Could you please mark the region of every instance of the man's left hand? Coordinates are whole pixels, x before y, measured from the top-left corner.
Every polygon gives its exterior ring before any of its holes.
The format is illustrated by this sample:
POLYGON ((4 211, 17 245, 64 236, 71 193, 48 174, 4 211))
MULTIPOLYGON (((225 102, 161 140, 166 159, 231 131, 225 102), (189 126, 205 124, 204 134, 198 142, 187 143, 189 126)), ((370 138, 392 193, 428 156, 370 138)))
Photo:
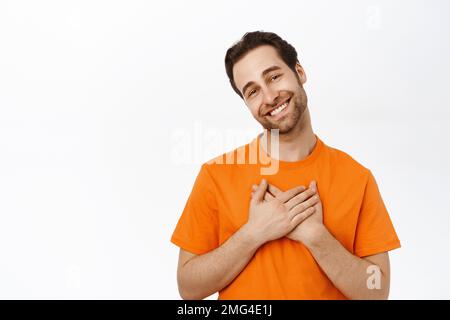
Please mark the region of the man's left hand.
MULTIPOLYGON (((301 193, 309 193, 310 197, 305 198, 304 202, 311 197, 316 197, 318 201, 313 205, 315 212, 308 218, 301 223, 285 236, 289 238, 289 239, 301 242, 307 245, 314 243, 321 236, 322 232, 325 227, 323 224, 323 215, 322 204, 318 193, 316 181, 312 180, 308 188, 301 193)), ((264 200, 268 201, 275 198, 283 192, 279 189, 271 184, 269 184, 268 188, 265 195, 264 200)))

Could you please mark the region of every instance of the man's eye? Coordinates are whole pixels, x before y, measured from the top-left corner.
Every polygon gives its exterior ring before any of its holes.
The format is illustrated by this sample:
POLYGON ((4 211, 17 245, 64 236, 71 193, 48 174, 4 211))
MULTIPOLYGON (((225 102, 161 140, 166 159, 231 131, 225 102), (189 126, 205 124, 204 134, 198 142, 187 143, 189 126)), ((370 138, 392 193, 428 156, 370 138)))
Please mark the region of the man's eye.
POLYGON ((248 97, 252 96, 255 92, 256 94, 256 90, 254 90, 250 91, 250 93, 248 95, 248 97))
POLYGON ((275 80, 282 75, 279 74, 277 75, 275 75, 270 78, 273 80, 275 80))

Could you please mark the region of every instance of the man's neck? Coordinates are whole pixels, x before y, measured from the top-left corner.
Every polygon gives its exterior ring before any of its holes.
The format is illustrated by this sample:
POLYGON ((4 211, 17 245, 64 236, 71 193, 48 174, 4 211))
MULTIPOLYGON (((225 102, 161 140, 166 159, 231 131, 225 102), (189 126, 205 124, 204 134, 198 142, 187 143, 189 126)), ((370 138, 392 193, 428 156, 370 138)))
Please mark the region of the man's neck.
MULTIPOLYGON (((272 156, 278 160, 291 162, 303 160, 310 154, 316 145, 317 139, 312 129, 309 111, 306 107, 296 127, 295 127, 288 133, 278 135, 279 141, 279 152, 278 156, 272 156)), ((268 154, 272 157, 270 153, 271 147, 271 134, 269 130, 265 130, 261 138, 261 146, 265 151, 268 154)))

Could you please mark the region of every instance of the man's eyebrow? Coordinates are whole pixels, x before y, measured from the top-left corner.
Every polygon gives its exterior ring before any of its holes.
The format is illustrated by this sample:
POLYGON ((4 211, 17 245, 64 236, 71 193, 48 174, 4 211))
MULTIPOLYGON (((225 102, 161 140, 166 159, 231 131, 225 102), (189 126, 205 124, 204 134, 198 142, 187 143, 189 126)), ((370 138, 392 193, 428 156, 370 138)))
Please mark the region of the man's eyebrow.
MULTIPOLYGON (((275 70, 281 69, 281 67, 275 65, 266 69, 262 72, 261 77, 264 77, 266 74, 271 72, 275 70)), ((255 83, 252 81, 250 81, 244 86, 241 92, 243 93, 241 94, 245 94, 246 89, 255 83)))

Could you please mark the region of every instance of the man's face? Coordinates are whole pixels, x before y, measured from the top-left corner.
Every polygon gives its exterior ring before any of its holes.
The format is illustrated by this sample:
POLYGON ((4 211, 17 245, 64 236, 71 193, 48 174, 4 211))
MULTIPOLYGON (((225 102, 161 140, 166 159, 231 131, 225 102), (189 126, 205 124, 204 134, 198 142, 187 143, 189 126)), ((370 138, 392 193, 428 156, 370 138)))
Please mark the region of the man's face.
POLYGON ((279 129, 279 134, 286 134, 299 124, 299 120, 307 106, 307 97, 303 87, 306 77, 303 70, 298 63, 296 67, 297 73, 293 72, 278 55, 276 49, 269 45, 263 45, 252 50, 236 63, 233 68, 233 74, 235 83, 238 89, 241 93, 247 106, 256 120, 266 129, 279 129))

